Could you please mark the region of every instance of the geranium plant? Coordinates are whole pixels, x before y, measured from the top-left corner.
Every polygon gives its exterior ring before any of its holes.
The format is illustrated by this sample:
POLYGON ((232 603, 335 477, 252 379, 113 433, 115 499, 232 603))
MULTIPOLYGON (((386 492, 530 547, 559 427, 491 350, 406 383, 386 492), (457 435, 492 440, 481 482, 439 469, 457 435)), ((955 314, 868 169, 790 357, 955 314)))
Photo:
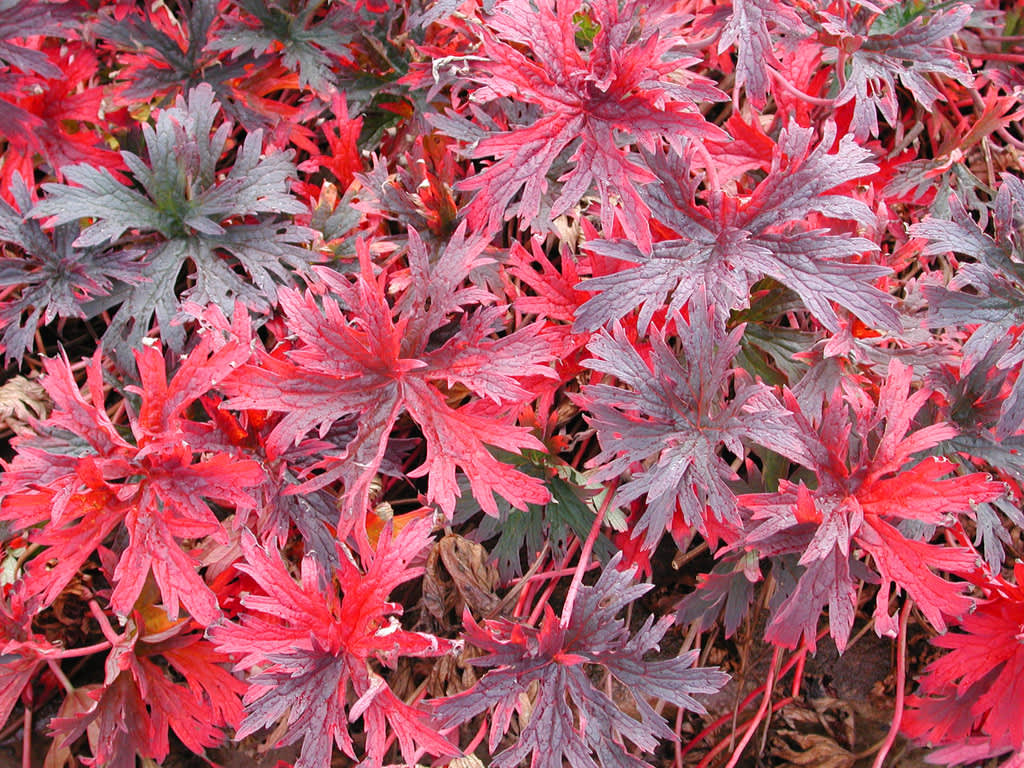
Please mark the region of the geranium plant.
POLYGON ((1022 498, 1024 494, 1024 13, 1007 0, 652 0, 179 0, 170 3, 0 0, 0 549, 0 748, 23 766, 134 766, 173 761, 327 768, 334 765, 664 766, 809 765, 892 764, 913 748, 935 763, 1024 766, 1022 498), (871 739, 835 724, 845 661, 872 638, 894 662, 864 691, 883 726, 871 739))

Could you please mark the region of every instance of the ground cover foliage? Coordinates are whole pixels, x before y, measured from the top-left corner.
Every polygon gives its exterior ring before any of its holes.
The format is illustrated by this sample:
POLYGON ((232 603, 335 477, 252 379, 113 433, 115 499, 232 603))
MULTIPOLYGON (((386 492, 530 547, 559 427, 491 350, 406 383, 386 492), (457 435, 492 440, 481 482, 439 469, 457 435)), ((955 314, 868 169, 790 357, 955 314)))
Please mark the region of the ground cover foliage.
POLYGON ((541 767, 974 765, 1024 767, 1024 380, 1024 102, 1024 15, 1015 3, 905 0, 322 0, 0 1, 0 419, 0 761, 49 768, 152 765, 541 767))

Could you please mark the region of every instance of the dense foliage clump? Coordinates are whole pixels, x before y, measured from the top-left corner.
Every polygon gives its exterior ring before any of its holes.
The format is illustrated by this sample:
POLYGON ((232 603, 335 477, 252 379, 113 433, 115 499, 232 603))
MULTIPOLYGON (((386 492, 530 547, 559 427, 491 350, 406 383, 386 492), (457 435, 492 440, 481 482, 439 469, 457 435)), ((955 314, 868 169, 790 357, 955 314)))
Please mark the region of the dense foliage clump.
POLYGON ((1024 127, 1024 17, 1014 3, 904 0, 353 0, 184 0, 162 3, 0 0, 0 438, 0 747, 23 765, 136 767, 170 760, 318 768, 389 764, 561 768, 735 765, 756 750, 761 765, 886 765, 900 737, 938 763, 1024 766, 1024 514, 1024 127), (886 726, 871 749, 852 731, 801 732, 797 712, 821 702, 808 666, 835 665, 872 631, 897 663, 878 679, 886 726))

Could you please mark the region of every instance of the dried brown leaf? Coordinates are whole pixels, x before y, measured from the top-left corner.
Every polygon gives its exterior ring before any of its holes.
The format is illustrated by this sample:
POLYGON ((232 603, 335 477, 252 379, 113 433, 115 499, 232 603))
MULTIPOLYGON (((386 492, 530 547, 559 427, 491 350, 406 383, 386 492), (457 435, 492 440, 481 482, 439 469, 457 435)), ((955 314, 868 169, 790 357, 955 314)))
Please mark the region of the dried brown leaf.
POLYGON ((495 591, 499 579, 497 569, 488 563, 488 553, 481 545, 458 535, 447 535, 438 544, 441 559, 446 569, 451 576, 460 595, 470 609, 475 613, 487 615, 496 607, 498 600, 495 591))
POLYGON ((37 382, 17 374, 0 387, 0 420, 16 433, 28 431, 27 423, 32 419, 45 419, 52 403, 42 386, 37 382))
POLYGON ((795 749, 783 744, 773 750, 775 756, 785 761, 784 766, 812 766, 816 768, 852 768, 856 760, 856 756, 841 746, 832 738, 816 734, 804 734, 792 731, 784 731, 779 733, 797 745, 795 749))
POLYGON ((464 606, 477 615, 487 616, 499 605, 499 599, 495 592, 499 579, 497 569, 488 563, 488 553, 482 546, 458 535, 451 534, 442 538, 431 550, 426 565, 423 586, 423 603, 430 615, 439 622, 443 629, 453 628, 452 617, 460 617, 464 606))

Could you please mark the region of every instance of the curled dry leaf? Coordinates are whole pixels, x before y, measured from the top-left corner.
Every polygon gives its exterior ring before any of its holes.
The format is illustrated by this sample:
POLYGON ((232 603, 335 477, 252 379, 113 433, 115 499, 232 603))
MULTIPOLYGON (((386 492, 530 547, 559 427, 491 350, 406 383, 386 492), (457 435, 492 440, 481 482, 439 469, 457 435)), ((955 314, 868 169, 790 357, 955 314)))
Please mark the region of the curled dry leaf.
POLYGON ((30 431, 27 424, 31 419, 44 419, 52 404, 43 387, 36 381, 18 375, 13 377, 0 387, 0 418, 7 427, 17 434, 30 431))
POLYGON ((498 570, 487 562, 489 556, 485 548, 477 543, 458 535, 450 534, 441 539, 431 550, 427 560, 423 588, 424 605, 434 619, 444 627, 452 627, 450 616, 460 617, 464 606, 477 615, 487 616, 498 607, 499 599, 495 593, 498 583, 498 570))
POLYGON ((785 745, 774 750, 774 754, 786 762, 782 763, 787 768, 794 766, 814 766, 814 768, 852 768, 857 757, 828 736, 813 734, 803 734, 791 731, 781 733, 797 746, 796 750, 785 745))
POLYGON ((498 581, 498 574, 495 566, 487 562, 489 556, 484 547, 462 536, 450 535, 443 538, 438 545, 440 557, 446 569, 451 576, 461 597, 472 610, 487 614, 493 610, 499 601, 495 593, 498 581))

